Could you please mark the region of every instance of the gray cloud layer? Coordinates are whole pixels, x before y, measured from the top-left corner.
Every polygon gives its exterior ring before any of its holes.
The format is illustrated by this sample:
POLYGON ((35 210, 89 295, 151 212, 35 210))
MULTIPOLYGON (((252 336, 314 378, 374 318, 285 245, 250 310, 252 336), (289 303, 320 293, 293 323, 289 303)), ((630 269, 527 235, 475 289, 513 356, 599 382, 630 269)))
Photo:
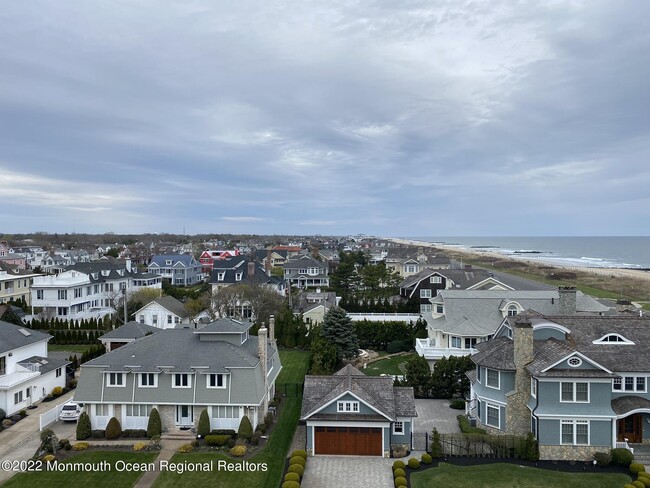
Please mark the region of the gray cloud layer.
POLYGON ((648 2, 574 1, 512 2, 404 1, 290 2, 130 1, 115 0, 100 2, 9 2, 0 11, 0 192, 4 196, 0 214, 6 231, 166 231, 286 233, 373 233, 387 235, 646 234, 649 215, 650 153, 648 88, 650 40, 645 26, 650 10, 648 2))

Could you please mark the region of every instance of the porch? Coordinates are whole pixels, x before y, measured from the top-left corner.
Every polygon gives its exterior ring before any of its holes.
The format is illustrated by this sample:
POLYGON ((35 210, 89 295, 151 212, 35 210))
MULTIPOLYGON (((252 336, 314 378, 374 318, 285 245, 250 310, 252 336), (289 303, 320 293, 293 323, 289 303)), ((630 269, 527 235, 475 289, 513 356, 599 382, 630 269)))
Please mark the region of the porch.
POLYGON ((427 339, 416 339, 416 352, 421 356, 428 360, 438 360, 444 357, 457 356, 465 356, 473 354, 476 352, 476 348, 469 348, 465 349, 461 348, 456 348, 434 347, 430 339, 426 338, 427 339))

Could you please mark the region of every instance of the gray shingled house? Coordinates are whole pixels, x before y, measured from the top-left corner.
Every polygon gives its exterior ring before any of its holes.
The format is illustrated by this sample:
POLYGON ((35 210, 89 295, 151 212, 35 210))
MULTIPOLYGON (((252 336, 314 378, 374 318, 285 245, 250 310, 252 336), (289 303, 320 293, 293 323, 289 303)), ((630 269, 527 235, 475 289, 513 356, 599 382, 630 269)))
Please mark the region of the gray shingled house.
POLYGON ((305 379, 301 419, 307 423, 307 451, 314 455, 334 454, 351 455, 389 456, 392 451, 403 454, 411 449, 411 434, 416 413, 413 389, 409 387, 393 387, 393 377, 367 376, 350 364, 332 375, 328 376, 307 375, 305 379))
POLYGON ((260 329, 257 336, 249 336, 249 330, 253 323, 224 318, 197 329, 191 328, 167 329, 141 337, 83 365, 74 400, 86 404, 93 429, 104 429, 109 419, 114 416, 120 420, 123 429, 145 429, 151 409, 155 406, 160 412, 164 430, 168 432, 196 425, 201 411, 207 408, 212 429, 237 429, 244 414, 249 417, 254 427, 262 420, 275 391, 275 381, 282 367, 274 337, 274 325, 270 323, 267 340, 267 328, 260 329))

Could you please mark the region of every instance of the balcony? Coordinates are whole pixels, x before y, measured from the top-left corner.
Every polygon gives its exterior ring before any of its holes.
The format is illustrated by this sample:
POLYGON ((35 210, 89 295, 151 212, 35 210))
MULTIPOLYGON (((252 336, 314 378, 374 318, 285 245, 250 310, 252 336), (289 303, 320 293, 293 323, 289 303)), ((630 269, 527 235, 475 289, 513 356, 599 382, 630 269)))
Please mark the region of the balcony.
POLYGON ((472 348, 468 349, 452 348, 432 347, 430 343, 430 339, 416 339, 416 352, 421 356, 428 360, 437 360, 444 357, 457 356, 467 356, 475 353, 476 349, 472 348))

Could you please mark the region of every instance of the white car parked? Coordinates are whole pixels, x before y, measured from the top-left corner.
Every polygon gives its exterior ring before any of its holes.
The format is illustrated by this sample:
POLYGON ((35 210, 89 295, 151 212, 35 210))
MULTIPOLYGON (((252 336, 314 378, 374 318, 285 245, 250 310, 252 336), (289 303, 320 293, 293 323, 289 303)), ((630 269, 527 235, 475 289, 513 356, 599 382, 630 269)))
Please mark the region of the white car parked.
POLYGON ((59 420, 64 421, 78 421, 79 417, 83 411, 83 404, 77 403, 73 401, 70 401, 63 405, 62 409, 59 415, 59 420))

